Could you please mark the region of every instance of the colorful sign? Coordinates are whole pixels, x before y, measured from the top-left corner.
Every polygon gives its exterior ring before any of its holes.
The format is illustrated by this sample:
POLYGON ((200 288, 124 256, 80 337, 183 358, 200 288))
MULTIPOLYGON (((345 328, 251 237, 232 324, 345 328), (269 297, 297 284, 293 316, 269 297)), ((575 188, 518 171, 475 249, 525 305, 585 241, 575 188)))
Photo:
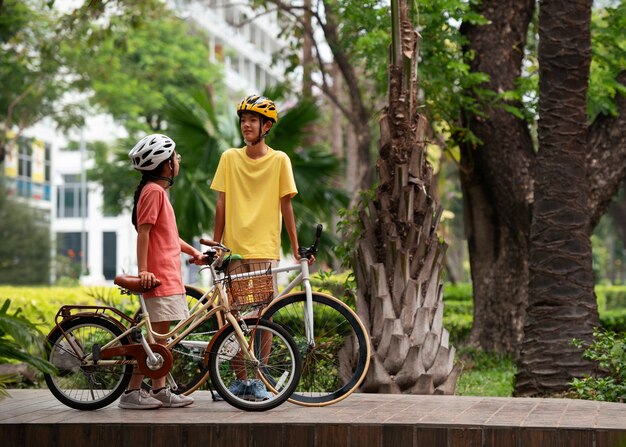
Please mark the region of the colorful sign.
POLYGON ((45 152, 44 143, 38 140, 33 140, 32 147, 32 182, 37 183, 43 184, 45 181, 45 152))
POLYGON ((15 139, 15 133, 9 130, 6 134, 7 137, 5 145, 5 151, 6 151, 4 163, 5 167, 5 174, 7 177, 14 178, 18 176, 18 152, 17 143, 15 139))

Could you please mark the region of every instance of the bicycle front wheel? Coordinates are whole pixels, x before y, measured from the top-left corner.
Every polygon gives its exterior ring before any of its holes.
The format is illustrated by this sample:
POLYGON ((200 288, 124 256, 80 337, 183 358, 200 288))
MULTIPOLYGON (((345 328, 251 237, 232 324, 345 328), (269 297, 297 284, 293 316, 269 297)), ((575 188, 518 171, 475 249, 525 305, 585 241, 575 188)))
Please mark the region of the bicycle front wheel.
POLYGON ((253 318, 246 320, 243 330, 246 346, 241 347, 235 333, 235 328, 229 325, 217 335, 209 353, 209 371, 212 383, 224 400, 237 408, 248 411, 265 411, 276 407, 285 402, 296 388, 301 374, 302 362, 299 352, 293 339, 284 328, 265 320, 253 318), (268 391, 268 397, 259 399, 259 394, 255 391, 259 385, 265 385, 268 391), (244 352, 246 349, 255 354, 256 362, 248 359, 244 352))
POLYGON ((277 299, 263 312, 263 318, 271 320, 287 329, 299 346, 303 362, 303 369, 300 381, 295 391, 290 398, 291 402, 305 406, 326 406, 340 401, 355 391, 362 382, 369 366, 370 350, 369 338, 363 324, 351 308, 341 301, 329 295, 312 292, 314 329, 314 343, 308 343, 304 323, 306 296, 305 292, 297 292, 277 299))
MULTIPOLYGON (((85 316, 63 322, 47 336, 46 359, 58 369, 58 375, 45 374, 44 378, 49 389, 58 400, 69 407, 81 410, 93 410, 105 407, 115 401, 128 386, 134 366, 123 357, 108 359, 99 364, 86 360, 94 351, 112 341, 124 332, 111 321, 99 317, 85 316)), ((121 338, 119 343, 110 347, 129 344, 128 338, 121 338)))

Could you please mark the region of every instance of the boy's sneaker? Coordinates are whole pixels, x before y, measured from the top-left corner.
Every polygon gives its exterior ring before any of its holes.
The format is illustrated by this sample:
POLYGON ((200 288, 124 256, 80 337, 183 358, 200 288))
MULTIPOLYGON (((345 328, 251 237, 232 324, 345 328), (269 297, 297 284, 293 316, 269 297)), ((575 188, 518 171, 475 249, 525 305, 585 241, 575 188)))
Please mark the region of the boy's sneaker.
MULTIPOLYGON (((262 381, 258 379, 254 379, 247 381, 243 381, 239 379, 235 379, 228 388, 231 393, 232 394, 242 399, 252 401, 261 401, 269 399, 274 396, 268 392, 262 381)), ((223 399, 218 392, 214 400, 222 401, 223 399)))
POLYGON ((264 383, 259 379, 251 379, 248 387, 248 391, 252 396, 255 400, 259 401, 271 399, 273 396, 267 389, 264 383))
POLYGON ((139 410, 144 409, 158 409, 163 405, 160 401, 150 396, 147 391, 142 389, 140 390, 135 390, 122 394, 118 406, 124 409, 135 409, 139 410))
POLYGON ((152 398, 160 402, 164 408, 179 408, 187 406, 193 403, 194 401, 193 397, 182 395, 178 395, 171 392, 169 388, 162 388, 158 393, 151 392, 152 398))

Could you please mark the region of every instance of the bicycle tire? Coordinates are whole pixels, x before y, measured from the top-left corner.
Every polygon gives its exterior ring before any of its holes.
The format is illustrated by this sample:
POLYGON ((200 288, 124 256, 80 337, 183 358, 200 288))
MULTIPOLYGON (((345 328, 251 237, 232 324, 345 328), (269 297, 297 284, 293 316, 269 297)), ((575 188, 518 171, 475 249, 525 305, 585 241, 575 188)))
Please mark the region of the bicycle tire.
MULTIPOLYGON (((177 385, 176 389, 172 389, 172 393, 188 395, 199 389, 208 388, 207 380, 209 372, 208 365, 208 354, 206 350, 210 341, 223 324, 220 316, 216 313, 195 329, 176 345, 171 348, 173 359, 173 364, 170 372, 177 385)), ((203 297, 204 291, 185 284, 185 290, 188 304, 190 309, 203 297)), ((150 379, 145 379, 141 386, 147 390, 151 389, 150 379)), ((140 318, 138 311, 134 318, 140 318)))
POLYGON ((324 406, 336 403, 346 398, 359 387, 366 375, 370 359, 370 348, 369 337, 362 322, 351 308, 341 301, 331 296, 317 292, 312 293, 314 316, 315 347, 307 347, 303 315, 306 296, 305 292, 296 292, 273 301, 263 314, 263 318, 268 319, 285 327, 301 348, 303 367, 300 383, 290 398, 290 402, 305 406, 324 406), (349 355, 348 346, 354 347, 349 355), (342 365, 342 355, 345 359, 342 365))
MULTIPOLYGON (((45 381, 52 394, 62 403, 72 408, 80 410, 93 410, 102 408, 114 402, 124 391, 127 387, 133 372, 133 365, 129 363, 109 365, 83 365, 83 358, 91 352, 95 344, 102 346, 124 333, 115 323, 100 317, 88 316, 81 316, 61 323, 60 327, 55 327, 47 337, 46 350, 46 359, 56 366, 59 371, 58 375, 43 374, 45 381), (77 356, 76 350, 80 351, 77 356)), ((131 342, 126 338, 122 338, 119 343, 125 345, 131 342)))
POLYGON ((247 411, 264 411, 272 409, 287 401, 299 382, 302 366, 302 362, 299 351, 293 339, 283 327, 266 320, 254 318, 246 319, 248 331, 244 331, 246 340, 261 361, 258 365, 253 364, 246 359, 235 360, 235 357, 240 350, 233 326, 229 325, 219 332, 211 346, 209 354, 209 372, 213 386, 224 400, 239 409, 247 411), (273 397, 263 401, 249 400, 249 397, 237 395, 230 389, 239 376, 235 362, 239 364, 239 368, 245 368, 247 379, 260 379, 268 386, 268 390, 273 397), (260 343, 271 342, 271 347, 259 348, 260 343), (262 351, 269 353, 263 360, 258 353, 262 351), (263 334, 272 335, 264 338, 263 334))

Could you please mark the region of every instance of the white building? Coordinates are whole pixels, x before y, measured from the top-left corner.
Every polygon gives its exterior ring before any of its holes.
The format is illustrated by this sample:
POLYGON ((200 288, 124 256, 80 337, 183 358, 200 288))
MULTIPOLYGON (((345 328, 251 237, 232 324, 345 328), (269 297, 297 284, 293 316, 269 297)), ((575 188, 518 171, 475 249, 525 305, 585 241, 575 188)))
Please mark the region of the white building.
MULTIPOLYGON (((118 216, 104 216, 102 210, 102 186, 85 181, 85 172, 93 166, 93 160, 87 160, 82 151, 65 151, 69 140, 101 140, 103 134, 115 138, 125 136, 125 132, 109 118, 103 116, 88 119, 83 134, 61 135, 54 131, 51 123, 45 122, 28 130, 22 144, 23 148, 16 152, 18 164, 5 165, 5 171, 12 194, 25 198, 42 212, 50 222, 53 241, 53 256, 60 255, 70 258, 82 273, 80 281, 84 284, 110 284, 115 275, 123 272, 136 273, 135 232, 128 212, 118 216), (34 159, 45 161, 33 171, 34 159)), ((171 0, 170 4, 180 16, 201 24, 208 33, 211 60, 224 64, 225 83, 234 103, 240 96, 259 92, 283 79, 283 65, 271 64, 272 56, 283 45, 276 37, 278 33, 276 14, 263 15, 262 26, 246 20, 252 17, 252 11, 245 0, 232 3, 224 0, 171 0)))

